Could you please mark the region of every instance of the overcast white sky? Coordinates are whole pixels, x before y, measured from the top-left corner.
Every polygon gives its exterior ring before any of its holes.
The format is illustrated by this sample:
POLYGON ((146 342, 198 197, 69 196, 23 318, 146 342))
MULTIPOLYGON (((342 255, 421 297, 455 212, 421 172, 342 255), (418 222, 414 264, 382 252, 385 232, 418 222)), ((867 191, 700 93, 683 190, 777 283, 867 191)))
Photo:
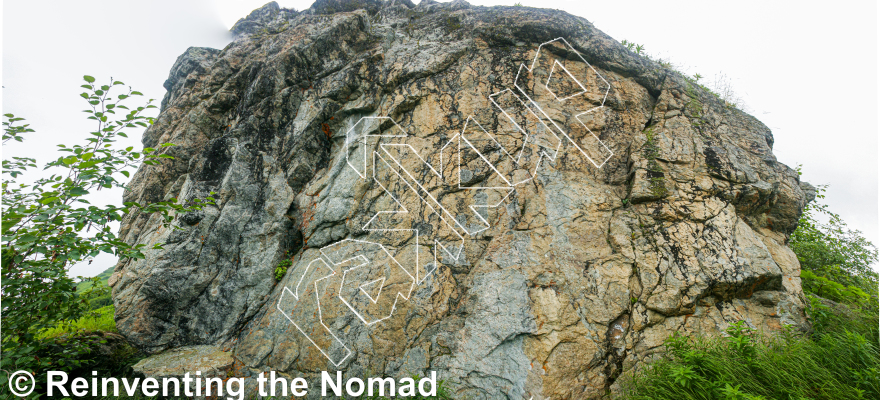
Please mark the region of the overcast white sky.
MULTIPOLYGON (((853 228, 860 229, 873 243, 880 243, 878 224, 878 194, 877 5, 871 1, 777 2, 755 1, 625 1, 541 0, 474 1, 476 5, 511 5, 517 1, 527 6, 555 8, 583 17, 610 36, 643 44, 651 55, 670 59, 688 71, 710 78, 724 73, 744 100, 751 112, 774 131, 776 157, 790 166, 803 163, 803 179, 814 184, 830 184, 825 201, 853 228)), ((113 76, 159 102, 166 91, 162 86, 175 59, 189 46, 223 48, 230 40, 227 29, 266 0, 94 0, 60 1, 4 0, 3 5, 2 111, 26 118, 37 131, 28 141, 3 148, 5 158, 14 155, 35 157, 42 162, 58 156, 47 145, 74 142, 84 138, 90 126, 84 118, 82 101, 78 96, 82 75, 90 74, 101 82, 113 76)), ((73 267, 72 275, 94 275, 115 264, 113 257, 101 257, 92 264, 73 267)), ((108 203, 121 201, 121 191, 105 191, 92 202, 108 203)), ((312 5, 310 0, 281 0, 281 7, 303 9, 312 5)), ((138 136, 131 143, 140 145, 138 136)))

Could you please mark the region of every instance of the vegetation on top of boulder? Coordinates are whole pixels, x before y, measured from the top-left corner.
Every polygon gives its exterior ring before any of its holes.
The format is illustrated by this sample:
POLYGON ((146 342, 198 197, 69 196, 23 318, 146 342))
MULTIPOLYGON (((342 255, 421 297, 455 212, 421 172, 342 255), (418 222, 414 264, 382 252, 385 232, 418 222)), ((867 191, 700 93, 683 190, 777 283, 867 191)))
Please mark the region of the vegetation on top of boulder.
MULTIPOLYGON (((691 84, 698 86, 706 92, 712 95, 728 108, 733 108, 745 111, 747 110, 745 102, 734 90, 730 79, 724 74, 719 74, 715 75, 714 80, 708 87, 699 81, 704 77, 698 73, 691 75, 684 72, 682 67, 662 58, 651 56, 645 49, 644 45, 635 43, 625 39, 620 42, 626 49, 649 60, 657 63, 663 67, 680 75, 691 84)), ((688 89, 689 95, 693 100, 697 97, 689 85, 688 89)))

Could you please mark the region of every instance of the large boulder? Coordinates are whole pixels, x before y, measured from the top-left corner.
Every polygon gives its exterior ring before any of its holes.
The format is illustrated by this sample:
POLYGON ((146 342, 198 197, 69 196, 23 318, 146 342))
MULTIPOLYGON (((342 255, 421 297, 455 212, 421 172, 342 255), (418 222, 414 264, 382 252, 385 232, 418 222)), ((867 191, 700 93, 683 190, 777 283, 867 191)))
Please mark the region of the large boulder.
POLYGON ((238 375, 271 370, 315 380, 320 371, 343 370, 347 376, 438 374, 458 398, 526 398, 583 399, 603 395, 624 372, 653 356, 672 332, 713 335, 739 319, 767 332, 805 324, 798 261, 786 244, 810 195, 795 171, 775 160, 770 129, 679 73, 630 51, 585 20, 560 11, 519 7, 474 7, 465 2, 325 0, 300 13, 269 3, 231 28, 237 38, 223 50, 190 48, 173 65, 160 115, 142 140, 175 157, 157 166, 142 166, 131 182, 125 199, 146 202, 174 198, 189 201, 215 193, 216 205, 176 217, 173 228, 164 228, 160 218, 135 212, 125 217, 120 233, 130 244, 165 244, 142 259, 121 261, 111 278, 118 330, 144 351, 155 352, 200 344, 233 351, 238 375), (293 261, 282 280, 275 282, 275 269, 285 258, 293 261))

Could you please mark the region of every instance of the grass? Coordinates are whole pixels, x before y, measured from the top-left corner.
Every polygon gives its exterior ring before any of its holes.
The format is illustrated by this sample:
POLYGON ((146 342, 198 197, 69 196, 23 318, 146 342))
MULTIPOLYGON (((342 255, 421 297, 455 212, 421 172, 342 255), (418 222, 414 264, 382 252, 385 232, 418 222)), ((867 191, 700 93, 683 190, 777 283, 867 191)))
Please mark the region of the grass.
MULTIPOLYGON (((60 370, 68 373, 71 382, 76 378, 90 379, 93 373, 108 377, 133 377, 132 366, 146 355, 123 340, 106 336, 103 332, 117 332, 114 317, 114 306, 110 305, 87 312, 85 316, 75 321, 59 324, 54 328, 44 330, 38 334, 37 346, 33 353, 34 359, 39 360, 44 370, 60 370)), ((45 387, 41 382, 37 388, 36 393, 44 393, 45 387)), ((0 387, 0 398, 6 398, 4 390, 0 387)))
MULTIPOLYGON (((676 333, 666 340, 664 352, 655 360, 643 365, 632 375, 621 378, 621 392, 616 397, 622 400, 754 400, 775 399, 798 400, 843 399, 867 399, 880 398, 880 344, 877 309, 854 309, 809 295, 809 313, 815 331, 807 335, 787 328, 777 335, 765 335, 749 327, 741 321, 730 326, 723 337, 686 337, 676 333)), ((42 332, 39 338, 49 340, 68 334, 101 331, 115 332, 114 307, 110 305, 94 310, 79 320, 42 332)), ((429 399, 453 399, 441 380, 437 395, 429 399)), ((377 400, 388 398, 363 396, 356 398, 377 400)))
MULTIPOLYGON (((730 326, 723 337, 703 337, 689 338, 676 333, 666 340, 664 353, 656 360, 645 365, 634 375, 622 379, 620 399, 637 400, 691 399, 728 400, 786 399, 790 400, 853 399, 880 398, 880 353, 876 312, 855 310, 810 296, 809 313, 816 331, 809 335, 788 329, 775 336, 764 335, 740 322, 730 326)), ((76 332, 116 331, 112 305, 100 308, 80 320, 42 332, 40 338, 49 339, 76 332)), ((452 399, 441 380, 435 399, 452 399)), ((387 398, 362 396, 356 398, 378 400, 387 398)))
POLYGON ((669 61, 661 58, 653 57, 646 51, 644 45, 624 40, 620 42, 626 49, 644 58, 655 62, 665 68, 673 71, 679 74, 689 82, 695 84, 707 92, 714 96, 728 108, 735 108, 745 112, 749 111, 744 101, 734 90, 731 80, 724 74, 716 75, 710 86, 706 86, 699 82, 702 77, 699 73, 692 75, 685 73, 680 65, 676 65, 669 61))
POLYGON ((676 334, 666 340, 664 355, 622 382, 622 393, 618 398, 633 400, 695 399, 744 400, 773 399, 799 400, 840 399, 880 399, 880 353, 876 331, 877 320, 874 314, 872 324, 850 323, 846 315, 830 313, 819 317, 814 302, 810 311, 815 320, 816 330, 811 336, 788 329, 775 336, 763 335, 741 322, 731 325, 725 337, 711 338, 689 338, 676 334))
POLYGON ((39 339, 46 339, 58 337, 64 334, 78 332, 92 332, 96 331, 113 332, 117 332, 114 317, 114 313, 115 309, 113 305, 109 305, 94 310, 78 320, 68 323, 62 323, 55 327, 44 331, 39 334, 39 339))

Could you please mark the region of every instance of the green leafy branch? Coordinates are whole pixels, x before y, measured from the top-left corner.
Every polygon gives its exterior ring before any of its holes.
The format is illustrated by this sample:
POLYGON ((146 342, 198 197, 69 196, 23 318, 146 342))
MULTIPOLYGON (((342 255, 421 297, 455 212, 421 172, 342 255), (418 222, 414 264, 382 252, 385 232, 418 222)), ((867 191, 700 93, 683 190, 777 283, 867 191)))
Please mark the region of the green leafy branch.
MULTIPOLYGON (((84 91, 80 95, 88 105, 87 118, 95 122, 95 127, 83 143, 72 145, 58 144, 59 157, 45 164, 40 172, 42 176, 31 183, 19 179, 38 167, 35 158, 14 157, 2 160, 2 293, 3 331, 2 342, 3 358, 0 365, 39 365, 39 361, 32 356, 36 335, 44 329, 56 326, 60 322, 79 319, 88 308, 88 296, 78 296, 75 291, 76 283, 67 273, 67 269, 76 263, 103 253, 109 253, 121 258, 144 258, 145 244, 131 245, 114 234, 111 224, 136 211, 161 214, 163 225, 171 227, 175 214, 197 210, 215 201, 210 197, 186 206, 175 199, 145 204, 129 201, 121 205, 95 206, 85 196, 102 189, 124 186, 123 179, 130 178, 131 172, 143 164, 154 165, 172 157, 161 150, 173 144, 163 144, 159 149, 147 148, 137 151, 133 147, 121 148, 117 143, 117 139, 127 137, 126 129, 149 127, 155 120, 143 113, 155 107, 150 99, 142 106, 127 105, 142 93, 124 87, 123 82, 112 80, 106 85, 96 85, 94 77, 84 76, 84 91)), ((22 142, 35 131, 13 114, 4 114, 3 142, 22 142)), ((152 247, 161 249, 161 243, 152 247)))

